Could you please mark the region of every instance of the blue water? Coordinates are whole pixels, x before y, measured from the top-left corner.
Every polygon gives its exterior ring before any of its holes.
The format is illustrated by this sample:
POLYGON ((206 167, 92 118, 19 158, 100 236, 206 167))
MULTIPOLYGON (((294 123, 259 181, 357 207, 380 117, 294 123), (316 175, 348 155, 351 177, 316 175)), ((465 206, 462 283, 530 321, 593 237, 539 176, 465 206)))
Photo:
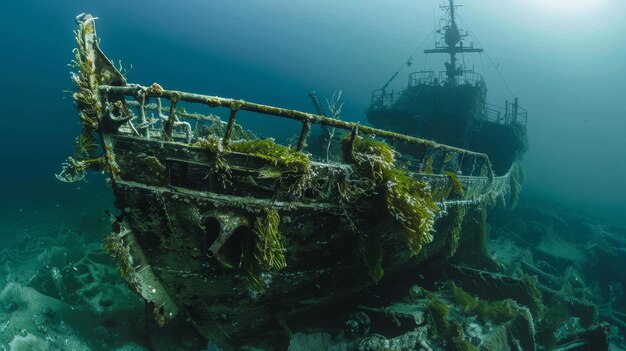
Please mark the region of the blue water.
MULTIPOLYGON (((104 49, 111 58, 133 68, 128 78, 143 85, 158 81, 162 86, 238 98, 312 111, 306 93, 315 89, 322 98, 343 89, 345 119, 363 122, 370 91, 381 86, 433 29, 433 12, 440 1, 397 1, 390 3, 347 1, 336 2, 294 3, 246 1, 205 3, 195 0, 182 5, 166 1, 128 3, 120 1, 84 3, 77 1, 56 2, 32 1, 3 2, 1 14, 4 44, 0 67, 4 79, 2 94, 4 114, 1 131, 1 163, 14 171, 3 171, 3 190, 12 205, 3 204, 3 213, 12 216, 11 208, 56 205, 59 196, 68 197, 67 188, 56 183, 50 173, 69 152, 77 127, 72 104, 63 91, 72 88, 66 65, 71 59, 73 20, 77 13, 90 12, 101 18, 98 27, 104 49), (56 196, 37 196, 43 191, 56 196)), ((496 1, 462 10, 461 14, 490 56, 468 57, 466 64, 484 72, 489 88, 490 101, 500 104, 516 95, 530 112, 529 134, 531 149, 526 161, 527 191, 574 203, 618 217, 624 210, 626 164, 620 152, 625 146, 625 106, 618 103, 626 84, 619 74, 626 51, 614 44, 624 29, 619 17, 626 4, 607 0, 587 8, 574 2, 560 10, 561 17, 555 16, 556 8, 532 6, 520 0, 505 6, 496 1), (506 86, 495 70, 496 65, 506 80, 506 86), (516 11, 518 16, 502 17, 508 11, 516 11)), ((412 69, 424 68, 424 56, 417 54, 412 69)), ((408 70, 404 70, 396 81, 396 88, 402 87, 408 70)), ((436 67, 442 63, 430 56, 425 67, 436 67)), ((71 194, 77 200, 64 204, 74 206, 82 202, 80 194, 71 194)))
MULTIPOLYGON (((104 211, 113 209, 113 198, 104 176, 92 173, 84 183, 68 184, 58 182, 54 176, 67 156, 72 154, 74 139, 80 129, 75 107, 68 91, 73 89, 67 65, 73 57, 75 16, 86 11, 99 18, 97 24, 104 51, 116 64, 120 59, 131 81, 147 86, 156 81, 164 87, 240 99, 314 112, 306 94, 314 89, 322 99, 343 90, 343 119, 365 123, 364 113, 372 90, 381 87, 433 28, 433 11, 441 1, 319 1, 311 2, 192 0, 186 2, 162 1, 44 1, 26 0, 0 3, 0 22, 3 48, 0 57, 0 105, 3 113, 0 122, 0 235, 7 236, 36 224, 75 221, 82 231, 93 229, 92 238, 106 233, 108 223, 104 211)), ((622 74, 626 53, 621 42, 625 27, 626 4, 613 0, 601 1, 581 13, 526 7, 524 0, 506 1, 487 0, 478 4, 466 2, 463 16, 489 54, 479 58, 466 58, 476 69, 484 67, 491 101, 499 104, 516 96, 529 111, 530 150, 524 161, 527 177, 524 193, 529 202, 550 199, 595 216, 597 224, 623 224, 626 211, 626 118, 626 104, 622 103, 626 80, 622 74)), ((416 54, 411 68, 442 65, 439 60, 416 54)), ((280 125, 270 122, 249 121, 261 134, 276 130, 280 125)), ((393 84, 401 88, 409 70, 405 69, 393 84)))

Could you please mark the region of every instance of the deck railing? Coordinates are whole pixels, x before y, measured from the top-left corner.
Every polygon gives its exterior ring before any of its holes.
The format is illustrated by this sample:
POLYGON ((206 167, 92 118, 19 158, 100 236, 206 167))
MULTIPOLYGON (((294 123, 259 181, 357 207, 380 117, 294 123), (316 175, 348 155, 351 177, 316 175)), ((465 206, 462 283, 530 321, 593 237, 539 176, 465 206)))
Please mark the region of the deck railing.
MULTIPOLYGON (((446 71, 439 71, 437 76, 435 76, 435 71, 418 71, 410 73, 408 77, 408 87, 413 87, 426 85, 427 86, 444 86, 450 82, 446 71)), ((458 76, 454 77, 454 85, 470 85, 474 86, 484 81, 482 75, 479 74, 471 70, 460 71, 458 76)))
POLYGON ((404 90, 397 91, 391 90, 393 91, 389 92, 384 89, 378 89, 372 91, 371 95, 370 108, 387 108, 392 106, 402 94, 404 90))
POLYGON ((483 108, 482 120, 504 125, 512 125, 516 124, 526 128, 527 124, 528 113, 527 110, 518 105, 517 102, 510 103, 507 100, 504 107, 491 104, 485 104, 483 108))
POLYGON ((408 87, 412 87, 420 85, 432 85, 437 84, 434 78, 435 76, 434 72, 431 70, 427 71, 419 71, 410 73, 408 77, 408 87))
MULTIPOLYGON (((504 106, 486 103, 482 106, 478 114, 482 119, 482 121, 486 121, 504 125, 512 125, 516 124, 525 128, 527 127, 528 111, 517 103, 517 99, 513 102, 506 101, 504 106)), ((371 92, 370 109, 378 109, 391 108, 407 90, 394 91, 388 92, 382 89, 378 89, 371 92)), ((413 72, 409 77, 409 89, 420 86, 435 86, 445 84, 446 80, 441 81, 435 78, 431 71, 413 72)), ((475 86, 477 82, 482 80, 482 77, 474 77, 470 80, 465 80, 464 83, 475 86)), ((462 77, 457 78, 457 85, 461 85, 462 77)))
MULTIPOLYGON (((300 152, 305 145, 312 125, 318 125, 342 129, 350 134, 351 141, 360 135, 369 135, 381 138, 393 143, 407 144, 415 146, 410 154, 420 165, 418 171, 430 171, 437 173, 448 171, 454 172, 460 175, 493 175, 493 171, 487 155, 423 139, 340 120, 295 110, 282 108, 234 99, 170 90, 154 89, 132 84, 125 86, 111 86, 103 85, 98 88, 104 105, 109 106, 119 102, 121 97, 131 97, 143 104, 150 98, 166 99, 170 102, 168 115, 164 118, 162 137, 166 140, 172 140, 172 134, 176 122, 180 124, 176 107, 179 102, 196 103, 202 104, 211 108, 225 108, 229 110, 229 116, 227 124, 222 140, 224 146, 228 145, 235 125, 238 111, 250 111, 262 115, 289 119, 299 121, 302 125, 296 148, 300 152)), ((140 106, 142 116, 145 111, 140 106)))

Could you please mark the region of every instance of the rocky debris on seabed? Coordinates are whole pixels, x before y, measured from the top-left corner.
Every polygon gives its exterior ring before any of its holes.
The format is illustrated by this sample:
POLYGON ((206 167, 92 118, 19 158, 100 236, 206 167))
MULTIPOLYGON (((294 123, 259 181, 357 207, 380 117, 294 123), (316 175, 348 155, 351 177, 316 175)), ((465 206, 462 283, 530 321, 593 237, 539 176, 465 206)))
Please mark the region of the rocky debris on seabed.
MULTIPOLYGON (((626 331, 626 304, 623 285, 626 278, 626 226, 609 225, 602 219, 592 218, 558 205, 525 201, 515 211, 490 213, 487 259, 479 262, 497 262, 487 268, 466 256, 436 257, 409 272, 385 279, 359 295, 333 306, 324 306, 280 322, 278 326, 261 335, 239 342, 238 350, 249 351, 287 350, 292 351, 384 351, 399 350, 454 351, 559 350, 626 350, 623 336, 626 331)), ((124 283, 112 261, 103 251, 98 238, 109 228, 90 226, 88 230, 68 225, 37 225, 10 234, 0 250, 0 350, 64 350, 169 351, 188 350, 231 351, 201 337, 182 314, 162 329, 150 317, 150 309, 124 283)))
MULTIPOLYGON (((346 312, 347 320, 344 329, 316 327, 307 334, 301 330, 291 336, 289 350, 378 350, 478 350, 482 351, 519 350, 625 350, 626 316, 623 283, 626 279, 626 226, 609 224, 604 219, 591 217, 558 204, 545 202, 526 203, 514 211, 490 213, 488 252, 498 264, 498 270, 488 271, 472 265, 471 261, 455 259, 433 259, 401 279, 417 283, 391 299, 380 298, 390 303, 377 306, 355 306, 358 317, 351 311, 346 312)), ((378 285, 399 287, 398 281, 381 281, 378 285)), ((380 297, 378 290, 374 295, 380 297)))
MULTIPOLYGON (((50 224, 35 224, 2 235, 7 238, 0 249, 0 351, 103 350, 132 351, 155 350, 206 350, 206 341, 185 322, 174 323, 161 330, 148 318, 143 301, 127 287, 113 261, 104 251, 98 238, 109 229, 106 222, 99 226, 97 220, 91 220, 87 229, 62 223, 50 224)), ((79 224, 85 220, 72 221, 79 224)))
POLYGON ((513 350, 535 350, 534 328, 533 317, 528 309, 511 300, 489 302, 474 298, 450 282, 436 291, 426 290, 418 286, 413 286, 405 299, 388 306, 379 308, 359 306, 361 316, 358 321, 351 319, 346 322, 344 331, 333 338, 329 332, 297 333, 292 335, 288 350, 293 351, 349 350, 370 351, 395 350, 513 350), (352 326, 364 320, 371 321, 366 327, 367 335, 355 336, 352 326))

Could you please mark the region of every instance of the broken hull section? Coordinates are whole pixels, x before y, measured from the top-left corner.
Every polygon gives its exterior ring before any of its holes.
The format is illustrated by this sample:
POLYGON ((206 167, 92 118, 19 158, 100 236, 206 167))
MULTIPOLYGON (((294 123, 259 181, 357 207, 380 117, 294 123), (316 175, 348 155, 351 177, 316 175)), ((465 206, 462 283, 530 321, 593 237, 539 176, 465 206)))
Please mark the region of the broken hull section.
MULTIPOLYGON (((229 343, 231 338, 250 337, 257 331, 309 308, 333 302, 351 296, 374 283, 358 250, 358 234, 351 229, 349 221, 368 218, 373 231, 381 233, 382 265, 387 276, 408 269, 441 252, 451 239, 446 231, 438 232, 441 224, 449 220, 447 212, 437 219, 433 242, 424 246, 417 256, 412 256, 405 242, 399 238, 383 215, 374 208, 359 207, 360 215, 351 218, 334 199, 333 184, 349 177, 351 170, 346 167, 315 165, 313 173, 328 187, 315 198, 289 201, 273 199, 268 189, 276 190, 276 184, 258 177, 264 167, 263 161, 247 155, 231 154, 228 158, 230 183, 223 186, 212 154, 202 149, 190 148, 176 142, 148 141, 133 143, 136 137, 120 134, 103 136, 118 173, 113 181, 116 203, 122 214, 119 220, 120 229, 109 237, 121 251, 110 250, 117 259, 125 278, 135 290, 152 303, 157 321, 165 322, 183 310, 205 337, 229 343), (255 289, 249 284, 246 268, 242 261, 253 249, 253 222, 267 208, 275 209, 280 217, 279 231, 284 235, 286 267, 277 271, 266 271, 261 274, 262 291, 255 289), (188 179, 181 178, 180 165, 186 165, 188 179), (150 160, 152 172, 146 170, 147 165, 137 160, 150 160), (202 177, 192 176, 198 169, 206 171, 202 177), (266 188, 268 197, 253 197, 248 194, 263 194, 266 188)), ((465 192, 464 197, 448 201, 451 178, 446 176, 421 174, 421 179, 432 186, 434 198, 451 213, 453 208, 479 203, 488 197, 509 192, 510 177, 459 177, 465 192)))

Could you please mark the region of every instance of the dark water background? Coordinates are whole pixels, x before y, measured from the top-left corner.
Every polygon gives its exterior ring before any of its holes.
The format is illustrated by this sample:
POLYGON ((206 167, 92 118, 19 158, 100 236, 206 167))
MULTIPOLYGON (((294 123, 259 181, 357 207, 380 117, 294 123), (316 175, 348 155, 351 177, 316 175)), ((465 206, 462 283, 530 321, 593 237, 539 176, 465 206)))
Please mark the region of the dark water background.
MULTIPOLYGON (((168 88, 199 92, 313 111, 306 94, 315 89, 321 97, 330 97, 335 90, 343 89, 345 120, 363 121, 371 90, 380 87, 434 27, 434 10, 440 0, 364 1, 198 1, 24 1, 4 2, 0 6, 0 23, 3 40, 0 60, 2 117, 0 121, 0 218, 7 224, 88 211, 98 212, 111 207, 111 197, 102 177, 90 175, 87 183, 64 185, 53 178, 66 156, 72 153, 72 144, 79 127, 73 104, 65 90, 72 89, 67 63, 72 59, 74 16, 87 11, 101 19, 97 22, 103 48, 110 58, 132 67, 128 80, 146 85, 156 81, 168 88)), ((487 51, 488 55, 467 58, 466 67, 484 68, 491 102, 501 105, 515 93, 530 112, 528 132, 531 148, 524 162, 527 175, 525 194, 551 198, 619 219, 626 208, 626 133, 625 74, 626 50, 621 44, 625 27, 626 3, 617 0, 564 2, 561 8, 534 0, 485 0, 465 3, 461 16, 487 51), (493 64, 498 66, 509 87, 500 78, 493 64)), ((412 68, 419 71, 424 65, 424 55, 417 54, 412 68)), ((441 69, 441 61, 430 56, 426 68, 441 69)), ((408 70, 403 70, 395 82, 397 88, 403 87, 408 70)), ((273 128, 271 122, 256 127, 273 128)))
MULTIPOLYGON (((104 175, 89 174, 86 181, 67 185, 54 179, 65 159, 73 153, 73 145, 80 128, 73 101, 67 91, 73 89, 67 64, 73 59, 75 16, 85 11, 99 18, 96 25, 106 55, 130 69, 128 81, 148 86, 156 81, 166 88, 222 96, 313 112, 307 93, 315 89, 323 102, 339 89, 343 90, 343 119, 366 123, 364 111, 369 103, 371 90, 380 88, 434 28, 442 0, 327 0, 311 1, 245 0, 133 1, 23 0, 0 2, 0 32, 2 36, 0 70, 0 249, 32 244, 42 251, 56 245, 66 250, 80 239, 97 246, 110 227, 103 210, 113 208, 113 198, 104 175), (39 243, 30 235, 39 228, 51 234, 39 243), (55 242, 54 233, 68 242, 55 242)), ((489 102, 499 105, 517 96, 529 112, 528 133, 530 148, 523 163, 527 178, 523 189, 521 209, 492 222, 491 232, 501 241, 490 241, 490 249, 515 243, 507 235, 514 234, 517 242, 529 241, 529 247, 542 246, 543 234, 569 241, 556 243, 573 252, 584 251, 594 265, 580 265, 579 270, 593 282, 596 301, 606 301, 616 286, 621 293, 614 309, 624 311, 623 226, 609 226, 615 221, 626 225, 626 86, 624 33, 626 28, 626 3, 622 0, 464 0, 459 19, 472 30, 471 42, 486 49, 486 54, 465 57, 465 66, 483 73, 489 89, 489 102)), ((0 291, 4 282, 21 281, 19 266, 46 273, 49 266, 35 267, 46 255, 32 252, 26 257, 10 257, 0 268, 0 291)), ((244 121, 244 126, 260 134, 286 138, 297 132, 296 123, 261 119, 244 121)), ((392 87, 403 89, 408 72, 426 69, 443 70, 443 58, 425 57, 420 51, 435 44, 429 39, 414 57, 411 69, 403 68, 392 87)), ((131 294, 135 305, 133 313, 141 313, 143 303, 131 294)), ((544 256, 557 251, 546 245, 544 256)), ((135 328, 119 327, 131 334, 135 328)), ((87 338, 97 344, 100 337, 87 338)))

